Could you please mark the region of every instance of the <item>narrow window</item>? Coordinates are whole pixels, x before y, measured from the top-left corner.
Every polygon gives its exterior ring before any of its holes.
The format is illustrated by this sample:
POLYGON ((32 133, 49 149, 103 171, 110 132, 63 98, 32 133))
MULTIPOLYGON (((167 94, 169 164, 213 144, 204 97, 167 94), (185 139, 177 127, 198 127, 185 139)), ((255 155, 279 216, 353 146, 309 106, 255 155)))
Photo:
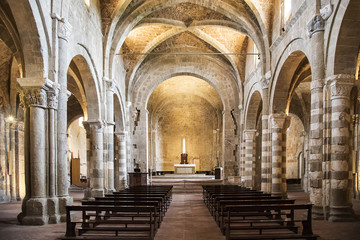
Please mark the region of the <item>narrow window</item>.
POLYGON ((84 2, 88 9, 90 6, 90 4, 91 0, 84 0, 84 2))

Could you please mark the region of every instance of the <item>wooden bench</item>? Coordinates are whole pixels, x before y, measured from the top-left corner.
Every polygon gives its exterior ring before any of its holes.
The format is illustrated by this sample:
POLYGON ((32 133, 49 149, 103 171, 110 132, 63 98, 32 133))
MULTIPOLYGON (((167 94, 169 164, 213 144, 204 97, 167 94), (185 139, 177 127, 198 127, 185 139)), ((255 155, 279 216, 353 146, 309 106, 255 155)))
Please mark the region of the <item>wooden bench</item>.
POLYGON ((162 213, 162 209, 161 202, 159 201, 145 200, 143 201, 138 199, 134 200, 118 200, 108 199, 104 198, 106 199, 94 200, 95 201, 84 200, 82 201, 82 205, 93 205, 118 206, 154 206, 155 208, 155 216, 153 217, 157 218, 157 223, 156 227, 160 227, 160 225, 162 221, 163 214, 162 213))
POLYGON ((312 229, 312 223, 311 214, 312 204, 266 204, 262 205, 226 205, 224 209, 227 220, 226 221, 226 240, 259 239, 317 239, 318 235, 313 234, 312 229), (256 225, 259 223, 264 223, 258 219, 247 218, 254 213, 260 213, 271 213, 272 217, 266 220, 273 220, 273 224, 263 225, 256 225), (295 210, 307 210, 307 215, 306 219, 296 220, 294 213, 295 210), (295 223, 300 222, 302 223, 302 229, 301 233, 298 233, 295 223), (250 230, 254 230, 258 231, 258 234, 247 234, 244 232, 250 230), (264 230, 277 230, 266 234, 262 234, 264 230), (285 219, 281 217, 285 215, 285 219))
MULTIPOLYGON (((225 234, 225 221, 226 213, 224 210, 227 206, 231 206, 258 205, 281 204, 294 204, 296 200, 290 199, 263 199, 241 200, 220 200, 218 205, 219 207, 218 211, 216 211, 215 220, 223 233, 225 234)), ((257 222, 266 223, 279 223, 278 219, 279 217, 279 213, 272 213, 269 211, 260 211, 256 212, 250 212, 244 216, 244 213, 240 213, 239 216, 243 217, 243 221, 245 218, 245 216, 249 218, 250 216, 257 217, 264 217, 261 219, 257 219, 256 218, 257 222)), ((286 217, 293 218, 293 211, 286 217)), ((232 213, 232 217, 236 217, 236 213, 232 213)), ((250 228, 253 224, 249 219, 250 228)), ((288 224, 289 226, 289 221, 288 224)))
POLYGON ((155 206, 115 206, 93 205, 88 206, 66 206, 67 219, 66 224, 66 233, 64 239, 84 239, 102 239, 122 236, 126 239, 154 239, 155 231, 155 226, 157 221, 155 215, 155 206), (98 236, 82 236, 83 234, 89 232, 114 232, 115 236, 104 235, 98 236), (71 221, 71 212, 75 212, 77 211, 82 212, 82 219, 79 221, 71 221), (78 232, 78 237, 76 234, 76 224, 81 223, 81 226, 77 228, 78 232), (96 218, 91 219, 91 215, 96 218), (94 211, 96 215, 93 215, 94 211))

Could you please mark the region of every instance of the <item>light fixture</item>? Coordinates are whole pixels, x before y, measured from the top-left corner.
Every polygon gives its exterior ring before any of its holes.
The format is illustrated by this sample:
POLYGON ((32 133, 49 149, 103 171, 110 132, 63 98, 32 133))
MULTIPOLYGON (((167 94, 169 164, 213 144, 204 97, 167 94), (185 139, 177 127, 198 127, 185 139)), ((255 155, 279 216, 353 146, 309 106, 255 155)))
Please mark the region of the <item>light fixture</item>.
POLYGON ((9 115, 7 119, 6 117, 6 121, 9 122, 13 122, 15 120, 13 116, 10 115, 10 117, 9 115))

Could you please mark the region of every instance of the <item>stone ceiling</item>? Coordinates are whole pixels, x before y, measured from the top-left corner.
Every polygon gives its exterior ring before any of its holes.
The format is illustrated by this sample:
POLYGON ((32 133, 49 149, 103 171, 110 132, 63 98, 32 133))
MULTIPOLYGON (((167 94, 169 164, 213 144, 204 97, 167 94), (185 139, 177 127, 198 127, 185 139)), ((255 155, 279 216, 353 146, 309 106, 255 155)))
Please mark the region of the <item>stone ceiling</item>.
POLYGON ((214 109, 222 110, 223 106, 222 101, 217 91, 208 83, 198 78, 190 76, 178 76, 169 79, 160 84, 153 92, 149 99, 147 108, 150 112, 161 111, 167 108, 173 108, 176 104, 186 105, 185 102, 189 105, 188 106, 192 105, 196 102, 202 102, 207 105, 211 106, 214 109))
POLYGON ((247 48, 248 28, 257 28, 268 27, 268 23, 271 18, 271 11, 274 0, 239 0, 205 1, 192 0, 188 1, 132 1, 106 0, 102 5, 102 13, 103 19, 109 19, 122 10, 116 27, 126 29, 126 26, 121 27, 122 22, 133 21, 137 22, 127 35, 126 39, 121 46, 120 53, 123 57, 127 74, 127 83, 138 67, 151 58, 152 54, 162 54, 172 52, 211 53, 219 54, 224 59, 231 65, 239 79, 244 76, 244 64, 246 57, 240 54, 245 54, 247 48), (141 11, 139 9, 147 4, 153 6, 141 11), (249 26, 243 26, 244 22, 250 22, 249 26), (238 16, 239 20, 234 19, 234 16, 238 16), (225 53, 237 53, 229 55, 225 53))

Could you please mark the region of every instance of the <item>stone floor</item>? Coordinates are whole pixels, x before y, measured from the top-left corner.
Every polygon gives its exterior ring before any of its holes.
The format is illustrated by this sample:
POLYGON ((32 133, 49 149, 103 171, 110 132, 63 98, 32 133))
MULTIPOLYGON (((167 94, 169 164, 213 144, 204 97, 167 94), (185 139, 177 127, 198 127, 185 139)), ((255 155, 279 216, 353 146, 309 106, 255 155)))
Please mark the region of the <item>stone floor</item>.
MULTIPOLYGON (((222 240, 226 238, 221 234, 219 229, 213 220, 201 199, 201 193, 197 191, 189 192, 175 192, 173 196, 173 200, 169 209, 159 230, 156 235, 155 240, 222 240)), ((12 203, 10 204, 0 204, 0 239, 9 240, 19 240, 23 239, 36 240, 54 240, 64 235, 65 230, 65 223, 53 225, 37 226, 24 226, 17 224, 16 216, 20 211, 21 207, 21 203, 12 203)), ((353 222, 338 223, 332 223, 322 220, 313 220, 313 231, 320 236, 319 240, 351 240, 360 239, 360 201, 354 199, 354 209, 357 216, 358 220, 353 222)), ((297 203, 306 203, 310 200, 308 194, 301 192, 293 192, 289 194, 289 198, 295 198, 297 203)), ((71 193, 77 205, 82 196, 82 193, 71 193)))

